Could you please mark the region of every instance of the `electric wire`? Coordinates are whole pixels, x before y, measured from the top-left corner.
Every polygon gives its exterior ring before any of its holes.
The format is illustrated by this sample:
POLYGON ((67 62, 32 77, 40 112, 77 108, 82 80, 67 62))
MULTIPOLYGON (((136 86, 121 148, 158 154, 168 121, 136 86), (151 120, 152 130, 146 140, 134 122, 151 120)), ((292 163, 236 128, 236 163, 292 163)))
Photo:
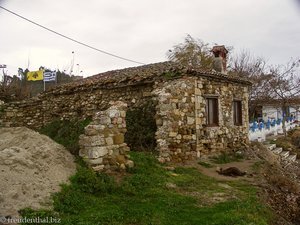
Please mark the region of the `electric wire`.
POLYGON ((145 63, 140 62, 123 57, 116 55, 89 45, 77 40, 65 35, 53 30, 42 25, 27 18, 6 8, 5 8, 2 6, 0 6, 0 8, 22 19, 27 21, 46 30, 62 37, 69 40, 81 45, 89 48, 107 55, 123 60, 131 62, 138 64, 145 65, 145 63))

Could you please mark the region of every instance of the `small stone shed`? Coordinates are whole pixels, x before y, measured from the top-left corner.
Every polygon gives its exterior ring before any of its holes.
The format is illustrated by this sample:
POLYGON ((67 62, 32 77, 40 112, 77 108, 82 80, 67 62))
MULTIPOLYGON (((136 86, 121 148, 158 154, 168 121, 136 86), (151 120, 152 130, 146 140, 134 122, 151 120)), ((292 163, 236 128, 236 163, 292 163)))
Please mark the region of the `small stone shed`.
POLYGON ((127 105, 127 109, 140 106, 145 102, 150 100, 155 102, 156 113, 155 118, 157 127, 156 136, 157 149, 160 162, 175 161, 179 162, 215 153, 228 149, 235 149, 248 142, 248 89, 251 84, 248 80, 226 74, 224 70, 227 61, 220 54, 215 54, 217 61, 222 62, 220 71, 187 68, 171 62, 156 63, 143 66, 111 71, 103 73, 64 85, 43 93, 34 98, 19 102, 6 103, 0 106, 0 126, 25 126, 36 129, 48 123, 56 118, 67 119, 92 117, 98 112, 110 108, 109 101, 121 101, 127 105))

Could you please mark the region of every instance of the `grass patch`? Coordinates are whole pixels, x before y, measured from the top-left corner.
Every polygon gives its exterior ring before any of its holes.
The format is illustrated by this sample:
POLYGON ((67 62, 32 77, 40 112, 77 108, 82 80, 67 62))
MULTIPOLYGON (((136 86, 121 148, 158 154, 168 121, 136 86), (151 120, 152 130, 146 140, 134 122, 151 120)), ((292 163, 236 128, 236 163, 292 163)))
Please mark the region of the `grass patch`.
POLYGON ((40 129, 39 132, 50 137, 52 139, 58 143, 61 144, 67 148, 72 154, 77 155, 78 155, 79 149, 78 140, 79 142, 79 135, 83 133, 84 131, 84 127, 88 125, 91 121, 91 119, 79 120, 70 121, 68 120, 60 120, 58 119, 51 122, 40 129))
POLYGON ((136 152, 132 152, 132 158, 135 162, 136 166, 128 171, 130 174, 124 178, 122 182, 118 184, 114 181, 112 177, 102 174, 97 174, 83 166, 79 166, 78 171, 71 179, 70 185, 63 185, 61 191, 53 196, 54 205, 53 210, 42 210, 36 211, 29 209, 23 210, 21 213, 23 217, 32 218, 38 216, 52 216, 61 219, 61 224, 66 225, 76 224, 93 225, 97 224, 106 225, 136 224, 143 225, 149 224, 174 225, 186 225, 199 224, 208 225, 216 224, 220 225, 235 224, 241 225, 246 224, 266 225, 270 222, 271 216, 270 211, 260 203, 256 196, 256 189, 244 183, 232 182, 220 183, 212 178, 202 175, 197 169, 191 168, 177 168, 173 171, 167 171, 159 164, 153 155, 136 152), (229 197, 220 202, 211 202, 211 198, 216 193, 223 193, 229 197), (166 187, 166 183, 172 183, 175 188, 170 188, 166 187), (236 198, 232 198, 233 194, 236 198))
POLYGON ((220 155, 211 157, 210 159, 213 163, 220 164, 225 164, 227 163, 240 161, 245 157, 241 154, 235 153, 228 153, 222 152, 220 155))
POLYGON ((207 162, 199 161, 198 164, 206 168, 211 168, 214 166, 212 165, 211 164, 207 162))

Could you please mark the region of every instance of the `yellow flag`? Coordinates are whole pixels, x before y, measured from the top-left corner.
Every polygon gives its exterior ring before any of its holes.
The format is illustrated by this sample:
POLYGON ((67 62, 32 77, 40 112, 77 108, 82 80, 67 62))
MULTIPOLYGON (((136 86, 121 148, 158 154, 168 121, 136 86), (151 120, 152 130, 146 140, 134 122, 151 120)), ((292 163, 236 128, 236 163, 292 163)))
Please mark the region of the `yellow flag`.
POLYGON ((45 71, 41 70, 37 70, 39 71, 32 71, 27 73, 27 79, 28 81, 32 81, 43 80, 43 72, 45 71))

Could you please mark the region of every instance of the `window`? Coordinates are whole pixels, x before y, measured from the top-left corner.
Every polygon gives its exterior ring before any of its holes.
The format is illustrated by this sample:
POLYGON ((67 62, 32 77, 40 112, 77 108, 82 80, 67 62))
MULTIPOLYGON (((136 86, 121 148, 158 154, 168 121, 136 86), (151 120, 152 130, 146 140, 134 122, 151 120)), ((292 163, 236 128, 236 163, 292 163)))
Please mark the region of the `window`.
POLYGON ((236 126, 242 125, 242 102, 240 101, 233 101, 233 117, 234 125, 238 125, 236 126))
POLYGON ((219 122, 218 115, 218 99, 216 98, 206 98, 206 115, 207 125, 212 126, 218 126, 219 122))

